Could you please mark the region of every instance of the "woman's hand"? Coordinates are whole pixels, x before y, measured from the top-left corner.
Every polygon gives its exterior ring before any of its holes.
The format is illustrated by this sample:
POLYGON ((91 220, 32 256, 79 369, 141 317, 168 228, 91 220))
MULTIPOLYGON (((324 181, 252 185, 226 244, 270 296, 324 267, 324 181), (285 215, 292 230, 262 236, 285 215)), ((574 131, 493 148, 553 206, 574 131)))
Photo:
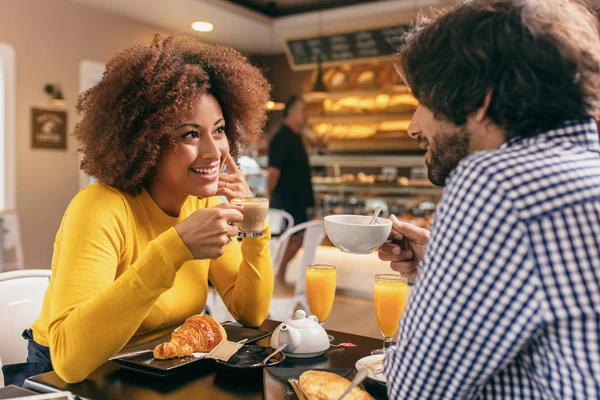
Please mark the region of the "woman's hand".
POLYGON ((192 253, 195 259, 216 259, 220 257, 224 254, 226 245, 231 241, 231 237, 237 236, 238 232, 238 228, 232 224, 242 222, 243 218, 241 206, 227 204, 223 203, 211 208, 203 209, 196 211, 180 223, 175 226, 175 229, 184 243, 192 253))
POLYGON ((229 173, 220 175, 218 185, 217 196, 225 196, 230 201, 235 198, 252 197, 253 195, 249 187, 243 174, 240 172, 231 155, 227 155, 225 162, 229 173))
POLYGON ((384 244, 379 250, 379 258, 384 261, 390 261, 390 267, 394 270, 401 273, 409 279, 416 279, 417 275, 417 268, 424 255, 424 249, 430 233, 429 231, 404 222, 399 221, 393 214, 390 218, 393 224, 393 228, 389 238, 394 241, 384 244))

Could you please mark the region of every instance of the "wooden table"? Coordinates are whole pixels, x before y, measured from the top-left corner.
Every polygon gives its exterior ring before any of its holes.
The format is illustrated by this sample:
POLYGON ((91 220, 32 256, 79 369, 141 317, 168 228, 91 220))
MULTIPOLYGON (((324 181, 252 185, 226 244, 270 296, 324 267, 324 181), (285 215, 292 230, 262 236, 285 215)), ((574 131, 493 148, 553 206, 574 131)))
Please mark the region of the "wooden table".
MULTIPOLYGON (((96 370, 83 382, 75 384, 67 384, 54 372, 38 375, 27 380, 24 387, 28 389, 43 393, 58 391, 69 391, 83 400, 102 400, 107 399, 122 400, 187 399, 202 398, 214 400, 227 399, 286 399, 280 388, 268 387, 266 393, 263 387, 263 373, 262 369, 236 371, 230 370, 212 362, 202 363, 167 378, 157 378, 140 373, 122 369, 118 363, 109 361, 96 370)), ((303 368, 353 368, 357 360, 370 354, 372 350, 382 346, 382 340, 334 331, 329 331, 335 338, 334 343, 349 342, 358 346, 349 348, 331 348, 322 356, 310 359, 296 359, 288 357, 278 367, 303 368)), ((385 387, 373 382, 365 382, 365 388, 377 399, 386 399, 385 387)), ((272 332, 279 324, 274 321, 266 320, 261 329, 272 332)), ((268 346, 269 338, 259 340, 257 344, 268 346)))

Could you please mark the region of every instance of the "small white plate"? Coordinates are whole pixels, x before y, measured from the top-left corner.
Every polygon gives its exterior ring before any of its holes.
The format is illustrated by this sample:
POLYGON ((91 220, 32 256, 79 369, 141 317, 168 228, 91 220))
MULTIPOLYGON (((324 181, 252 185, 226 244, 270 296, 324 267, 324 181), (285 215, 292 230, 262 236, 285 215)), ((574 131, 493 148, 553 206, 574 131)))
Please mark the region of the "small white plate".
POLYGON ((356 370, 359 371, 363 369, 368 369, 368 377, 373 380, 377 382, 381 383, 385 385, 386 383, 386 378, 383 372, 377 374, 373 374, 372 369, 365 366, 365 363, 373 363, 379 361, 383 362, 384 354, 377 355, 373 355, 364 357, 358 360, 355 365, 356 370))

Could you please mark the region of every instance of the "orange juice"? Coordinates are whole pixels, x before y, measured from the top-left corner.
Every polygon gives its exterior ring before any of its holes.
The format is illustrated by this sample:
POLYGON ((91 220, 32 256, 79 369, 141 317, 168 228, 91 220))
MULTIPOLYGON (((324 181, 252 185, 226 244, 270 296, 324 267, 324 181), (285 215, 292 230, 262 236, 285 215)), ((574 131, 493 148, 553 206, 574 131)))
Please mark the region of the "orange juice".
POLYGON ((382 334, 389 339, 394 336, 398 329, 398 324, 404 310, 407 301, 408 291, 408 284, 406 280, 388 280, 384 279, 378 280, 377 277, 374 286, 374 303, 377 321, 382 334))
POLYGON ((336 288, 336 268, 332 266, 319 265, 321 266, 308 266, 306 273, 306 285, 308 301, 310 307, 311 313, 317 317, 320 323, 325 321, 331 312, 334 300, 336 288))

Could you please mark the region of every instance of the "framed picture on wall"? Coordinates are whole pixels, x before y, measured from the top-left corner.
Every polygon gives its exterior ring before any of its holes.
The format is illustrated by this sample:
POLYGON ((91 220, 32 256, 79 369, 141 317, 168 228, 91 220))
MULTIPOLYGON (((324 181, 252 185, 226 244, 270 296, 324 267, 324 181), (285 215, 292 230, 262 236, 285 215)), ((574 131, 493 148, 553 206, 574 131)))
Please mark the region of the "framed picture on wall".
POLYGON ((45 148, 66 150, 67 111, 36 108, 32 108, 32 118, 31 122, 32 136, 32 148, 45 148))

